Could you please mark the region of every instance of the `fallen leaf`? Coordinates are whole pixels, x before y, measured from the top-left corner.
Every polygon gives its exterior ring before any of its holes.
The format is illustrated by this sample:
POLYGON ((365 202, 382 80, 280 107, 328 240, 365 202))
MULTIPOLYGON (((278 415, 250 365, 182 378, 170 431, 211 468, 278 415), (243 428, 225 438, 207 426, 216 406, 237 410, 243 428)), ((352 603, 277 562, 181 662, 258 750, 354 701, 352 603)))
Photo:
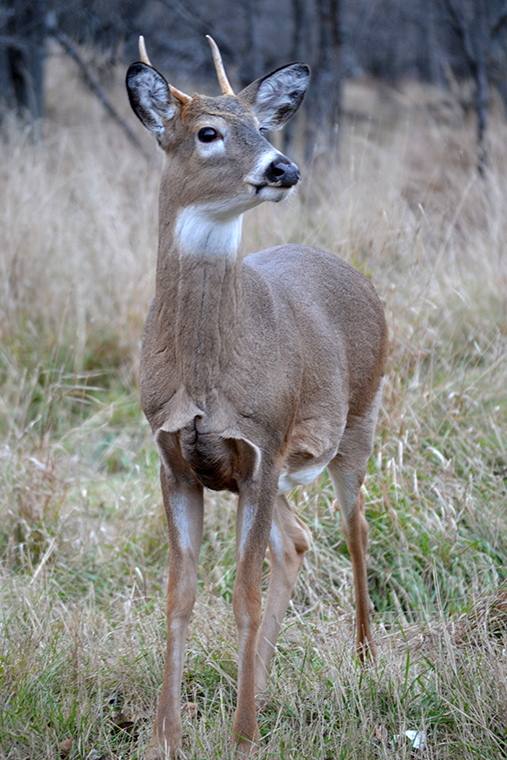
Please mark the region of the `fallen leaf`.
POLYGON ((196 717, 197 711, 197 703, 193 702, 188 702, 184 705, 183 709, 183 713, 187 715, 192 720, 196 717))
POLYGON ((71 750, 73 743, 73 739, 70 737, 60 743, 59 748, 59 756, 62 758, 66 758, 69 754, 71 750))
POLYGON ((113 730, 117 732, 122 731, 129 733, 135 736, 137 730, 135 722, 127 718, 123 712, 118 712, 112 717, 111 721, 113 725, 113 730))

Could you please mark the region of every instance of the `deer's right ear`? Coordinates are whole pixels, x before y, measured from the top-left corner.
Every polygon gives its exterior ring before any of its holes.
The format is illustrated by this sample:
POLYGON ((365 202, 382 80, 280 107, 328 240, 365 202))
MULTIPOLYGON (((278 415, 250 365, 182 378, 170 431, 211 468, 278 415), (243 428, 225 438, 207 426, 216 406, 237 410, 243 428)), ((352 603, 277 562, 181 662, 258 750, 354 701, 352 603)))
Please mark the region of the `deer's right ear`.
POLYGON ((165 128, 165 123, 176 114, 176 102, 170 91, 169 86, 165 79, 156 69, 143 63, 139 62, 130 65, 126 77, 126 84, 129 98, 132 108, 145 127, 159 137, 163 135, 165 128))

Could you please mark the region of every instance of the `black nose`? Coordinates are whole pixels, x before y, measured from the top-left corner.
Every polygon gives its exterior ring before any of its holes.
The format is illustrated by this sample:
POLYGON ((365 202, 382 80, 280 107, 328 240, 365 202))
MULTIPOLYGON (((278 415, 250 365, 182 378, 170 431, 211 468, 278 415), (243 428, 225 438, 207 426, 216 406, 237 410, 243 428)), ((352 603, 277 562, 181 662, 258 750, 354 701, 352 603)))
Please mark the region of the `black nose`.
POLYGON ((297 165, 281 155, 273 161, 266 169, 265 176, 268 183, 273 186, 289 188, 297 184, 300 179, 300 174, 297 165))

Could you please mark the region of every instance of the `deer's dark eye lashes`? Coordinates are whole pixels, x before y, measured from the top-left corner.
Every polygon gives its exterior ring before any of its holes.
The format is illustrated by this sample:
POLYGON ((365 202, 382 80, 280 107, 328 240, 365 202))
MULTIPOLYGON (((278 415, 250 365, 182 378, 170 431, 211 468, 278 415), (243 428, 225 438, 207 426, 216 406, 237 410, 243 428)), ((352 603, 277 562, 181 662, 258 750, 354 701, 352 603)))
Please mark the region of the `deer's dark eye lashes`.
POLYGON ((197 136, 199 141, 204 143, 208 143, 213 141, 221 137, 220 133, 215 129, 211 127, 203 127, 198 131, 197 136))

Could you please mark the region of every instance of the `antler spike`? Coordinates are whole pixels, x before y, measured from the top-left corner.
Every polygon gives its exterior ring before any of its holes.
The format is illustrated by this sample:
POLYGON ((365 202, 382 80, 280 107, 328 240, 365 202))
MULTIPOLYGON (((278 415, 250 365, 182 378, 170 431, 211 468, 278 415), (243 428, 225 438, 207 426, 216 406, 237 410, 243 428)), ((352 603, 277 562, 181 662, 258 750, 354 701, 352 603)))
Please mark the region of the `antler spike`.
POLYGON ((222 93, 234 96, 235 94, 231 86, 227 77, 221 55, 218 47, 216 43, 210 35, 205 35, 210 45, 217 76, 222 93))
POLYGON ((140 34, 138 42, 139 49, 140 59, 143 63, 151 67, 153 67, 147 53, 144 36, 140 34))
MULTIPOLYGON (((152 64, 147 53, 144 37, 143 35, 139 35, 139 52, 141 61, 145 64, 153 68, 152 64)), ((169 89, 171 93, 180 103, 184 105, 191 101, 191 97, 170 84, 169 85, 169 89)))
POLYGON ((192 97, 186 94, 175 87, 169 83, 169 89, 171 93, 180 103, 184 105, 188 103, 192 100, 192 97))

